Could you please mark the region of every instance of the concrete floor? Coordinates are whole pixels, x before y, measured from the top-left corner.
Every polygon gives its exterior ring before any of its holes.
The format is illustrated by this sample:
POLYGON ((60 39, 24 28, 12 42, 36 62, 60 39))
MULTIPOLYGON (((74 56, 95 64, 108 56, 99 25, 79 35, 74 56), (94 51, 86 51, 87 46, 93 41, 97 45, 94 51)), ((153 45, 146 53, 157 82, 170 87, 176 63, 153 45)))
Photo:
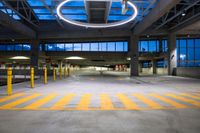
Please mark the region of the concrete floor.
MULTIPOLYGON (((10 110, 0 110, 0 133, 74 133, 146 133, 200 133, 200 108, 190 108, 180 109, 162 109, 140 110, 108 110, 110 111, 102 110, 60 110, 10 110)), ((52 82, 49 77, 49 82, 47 85, 43 85, 41 81, 36 81, 36 86, 33 90, 28 87, 28 83, 21 83, 13 86, 13 92, 24 92, 28 94, 40 93, 46 95, 54 93, 61 95, 68 93, 74 93, 80 97, 82 95, 88 93, 92 94, 94 98, 92 103, 94 107, 98 102, 98 95, 104 93, 105 93, 112 97, 112 101, 115 106, 121 106, 118 99, 114 96, 118 93, 128 94, 139 93, 146 96, 151 93, 157 93, 161 95, 168 93, 178 94, 181 93, 195 94, 200 94, 200 80, 198 79, 164 76, 146 76, 131 78, 127 77, 127 73, 106 72, 102 75, 97 72, 76 72, 69 78, 52 82)), ((5 92, 6 86, 0 88, 0 99, 5 96, 5 92)), ((139 106, 144 106, 142 102, 138 102, 139 106)), ((199 99, 192 99, 199 103, 200 103, 199 99)), ((72 102, 77 103, 78 98, 72 102)), ((188 105, 188 103, 179 102, 188 105)), ((163 104, 165 103, 159 102, 163 104)))

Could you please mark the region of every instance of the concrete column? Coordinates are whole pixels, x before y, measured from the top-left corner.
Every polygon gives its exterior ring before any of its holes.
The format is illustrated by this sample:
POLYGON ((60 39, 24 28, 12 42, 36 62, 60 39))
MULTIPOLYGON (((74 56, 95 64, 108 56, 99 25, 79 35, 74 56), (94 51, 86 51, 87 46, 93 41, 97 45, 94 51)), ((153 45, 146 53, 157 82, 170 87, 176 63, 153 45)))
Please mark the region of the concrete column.
POLYGON ((138 68, 139 64, 139 58, 138 60, 139 56, 138 47, 139 36, 133 35, 131 35, 130 38, 130 46, 129 44, 130 50, 130 56, 131 60, 130 62, 131 74, 129 75, 134 76, 139 76, 139 68, 138 70, 139 66, 138 68))
POLYGON ((176 35, 171 33, 168 35, 168 75, 176 75, 175 69, 177 66, 177 57, 176 42, 176 35))
POLYGON ((35 67, 33 68, 37 71, 38 70, 38 66, 39 54, 39 40, 33 40, 31 43, 31 48, 30 63, 31 67, 35 67))
POLYGON ((152 61, 153 74, 157 74, 157 73, 156 60, 154 58, 152 61))

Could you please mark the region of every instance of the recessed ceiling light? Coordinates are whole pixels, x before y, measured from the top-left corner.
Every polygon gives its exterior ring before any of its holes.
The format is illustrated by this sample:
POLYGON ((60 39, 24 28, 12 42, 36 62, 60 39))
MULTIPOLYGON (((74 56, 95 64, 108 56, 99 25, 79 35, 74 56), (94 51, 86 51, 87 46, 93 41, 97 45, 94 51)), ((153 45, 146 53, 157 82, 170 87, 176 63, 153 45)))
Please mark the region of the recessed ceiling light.
MULTIPOLYGON (((89 28, 103 28, 114 27, 126 24, 127 23, 128 23, 136 18, 138 14, 138 10, 136 6, 132 2, 128 1, 127 3, 134 11, 134 13, 127 19, 121 21, 109 23, 98 24, 94 23, 88 23, 77 21, 64 17, 64 16, 61 11, 61 8, 66 4, 70 2, 74 1, 76 0, 64 0, 64 1, 60 3, 57 7, 57 14, 59 18, 68 23, 79 26, 89 28)), ((101 0, 104 1, 108 1, 112 2, 112 0, 101 0)), ((89 0, 92 1, 97 1, 95 0, 89 0)), ((121 0, 117 0, 120 2, 121 2, 121 0)))
POLYGON ((11 57, 10 59, 21 60, 26 60, 31 58, 24 56, 13 56, 15 57, 11 57))
POLYGON ((70 60, 84 60, 85 58, 77 56, 73 56, 69 57, 65 58, 65 59, 70 60))
POLYGON ((186 14, 184 11, 181 15, 184 17, 186 14))

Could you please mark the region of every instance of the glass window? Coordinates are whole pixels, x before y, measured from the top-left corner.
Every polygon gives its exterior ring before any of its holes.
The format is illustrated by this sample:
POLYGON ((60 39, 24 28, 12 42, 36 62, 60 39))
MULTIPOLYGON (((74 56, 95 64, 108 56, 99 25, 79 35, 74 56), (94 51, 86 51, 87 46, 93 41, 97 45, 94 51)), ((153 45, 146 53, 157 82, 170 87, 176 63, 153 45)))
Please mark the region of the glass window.
POLYGON ((88 43, 82 43, 82 51, 90 51, 90 44, 88 43))
POLYGON ((188 64, 186 65, 190 66, 194 66, 195 65, 194 62, 194 48, 188 48, 187 56, 188 58, 188 64))
POLYGON ((107 51, 107 43, 99 43, 99 51, 103 51, 103 52, 107 51))
POLYGON ((5 51, 6 49, 6 45, 0 45, 0 51, 5 51))
POLYGON ((110 52, 115 51, 116 51, 115 48, 115 42, 109 42, 107 43, 108 51, 112 51, 110 52))
POLYGON ((18 51, 22 51, 22 44, 16 44, 15 46, 15 50, 18 51))
POLYGON ((31 49, 31 45, 29 44, 23 44, 23 51, 30 51, 31 49))
POLYGON ((7 45, 7 51, 14 51, 15 50, 14 45, 7 45))
POLYGON ((74 43, 74 51, 81 51, 82 47, 81 48, 81 43, 74 43))
POLYGON ((179 42, 180 47, 186 47, 186 40, 185 39, 181 39, 179 42))
POLYGON ((188 47, 192 48, 191 47, 193 48, 194 46, 194 39, 188 39, 188 47))
POLYGON ((65 49, 65 44, 57 44, 57 51, 64 51, 65 49))
POLYGON ((65 51, 73 51, 73 44, 65 44, 65 51))
POLYGON ((56 51, 57 49, 57 48, 56 44, 47 44, 47 51, 56 51))
POLYGON ((122 42, 116 42, 116 50, 117 52, 121 52, 124 51, 124 43, 122 42))
POLYGON ((99 50, 98 43, 91 43, 91 51, 98 51, 99 50))
POLYGON ((124 42, 124 51, 127 52, 128 52, 128 42, 124 42))
POLYGON ((156 52, 157 50, 157 41, 149 41, 149 52, 156 52))
POLYGON ((148 41, 141 41, 140 45, 141 51, 142 52, 148 52, 149 51, 148 48, 148 41))
POLYGON ((200 39, 195 39, 195 47, 200 47, 200 39))

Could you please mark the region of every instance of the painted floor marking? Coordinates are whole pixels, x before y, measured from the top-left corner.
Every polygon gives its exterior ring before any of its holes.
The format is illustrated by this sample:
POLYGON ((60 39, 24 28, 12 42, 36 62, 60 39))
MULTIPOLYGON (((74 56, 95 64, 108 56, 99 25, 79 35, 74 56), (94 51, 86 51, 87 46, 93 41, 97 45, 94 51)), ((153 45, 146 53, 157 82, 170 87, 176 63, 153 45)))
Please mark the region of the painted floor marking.
POLYGON ((18 93, 10 96, 8 96, 1 98, 0 99, 0 103, 3 102, 16 98, 22 96, 26 94, 24 93, 18 93))
POLYGON ((65 104, 66 105, 71 101, 74 96, 75 98, 75 94, 73 93, 71 93, 66 95, 62 98, 49 109, 55 110, 64 109, 65 108, 65 104))
POLYGON ((200 102, 195 101, 190 99, 185 98, 171 93, 169 93, 164 95, 171 97, 175 99, 177 99, 184 102, 189 103, 198 107, 200 107, 200 102))
POLYGON ((25 107, 23 108, 25 109, 36 109, 40 107, 46 103, 48 102, 55 97, 56 97, 56 94, 52 94, 48 95, 40 99, 29 105, 25 107))
POLYGON ((189 97, 195 99, 200 100, 200 97, 199 96, 195 96, 195 95, 184 93, 182 93, 179 95, 189 97))
POLYGON ((82 110, 83 109, 87 110, 91 101, 91 99, 92 95, 90 94, 84 94, 81 98, 81 99, 77 106, 77 110, 82 110))
POLYGON ((37 94, 33 94, 31 95, 20 99, 7 104, 0 107, 0 108, 5 109, 11 108, 23 103, 37 97, 41 95, 42 94, 35 93, 37 94))
POLYGON ((164 107, 157 103, 151 100, 140 94, 133 94, 133 96, 142 101, 142 102, 146 104, 150 107, 154 109, 163 109, 164 107))
POLYGON ((143 95, 144 94, 133 93, 130 97, 123 93, 113 94, 110 95, 105 93, 103 94, 97 95, 93 95, 89 93, 83 94, 82 94, 80 99, 79 101, 73 108, 67 107, 74 98, 79 98, 79 95, 77 95, 73 93, 71 93, 57 97, 58 95, 54 93, 51 93, 47 95, 43 94, 36 93, 32 94, 18 93, 20 94, 14 94, 14 95, 1 98, 0 99, 1 102, 4 102, 8 100, 14 99, 8 103, 3 104, 0 108, 2 110, 143 110, 164 109, 173 109, 194 108, 199 108, 200 106, 200 102, 196 100, 193 99, 195 98, 199 98, 194 94, 181 93, 177 94, 170 93, 159 95, 161 94, 154 93, 143 95), (101 104, 96 107, 90 107, 90 104, 94 101, 91 101, 95 99, 92 99, 93 96, 100 96, 100 103, 101 104), (111 96, 116 96, 116 97, 123 106, 124 107, 115 107, 114 104, 115 100, 111 99, 111 96), (45 108, 41 107, 46 104, 50 103, 53 101, 54 105, 50 107, 45 108), (27 103, 25 107, 18 107, 18 105, 25 104, 23 103, 27 103), (166 103, 170 105, 168 106, 162 106, 162 102, 166 103), (141 104, 143 104, 143 103, 149 106, 147 107, 142 107, 141 104), (156 98, 155 101, 150 99, 152 98, 156 98), (131 100, 134 96, 135 100, 131 100), (192 105, 184 105, 188 103, 192 105), (142 101, 138 103, 137 100, 142 101), (19 97, 22 96, 24 97, 19 97))
POLYGON ((178 103, 172 100, 159 95, 155 93, 153 93, 149 94, 149 95, 158 99, 173 106, 173 107, 180 108, 188 108, 188 106, 178 103))
POLYGON ((114 108, 114 107, 110 98, 108 94, 102 94, 100 95, 101 103, 101 109, 106 110, 113 110, 114 108))
POLYGON ((117 95, 117 96, 124 105, 126 108, 127 109, 131 109, 136 110, 140 109, 136 103, 134 102, 127 96, 124 94, 120 93, 118 94, 117 95))

